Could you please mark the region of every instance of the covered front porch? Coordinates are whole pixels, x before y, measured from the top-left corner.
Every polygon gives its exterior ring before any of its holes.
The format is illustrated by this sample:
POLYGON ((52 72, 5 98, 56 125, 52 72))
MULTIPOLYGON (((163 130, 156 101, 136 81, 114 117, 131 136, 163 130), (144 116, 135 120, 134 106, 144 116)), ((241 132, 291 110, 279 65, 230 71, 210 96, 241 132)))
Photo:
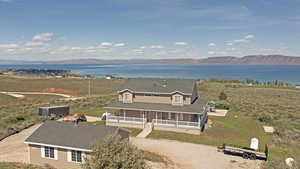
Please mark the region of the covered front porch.
POLYGON ((201 130, 204 126, 207 120, 207 114, 205 113, 198 114, 198 113, 169 112, 155 111, 142 111, 121 109, 118 111, 107 115, 106 120, 109 123, 121 123, 134 124, 142 128, 144 128, 146 123, 151 123, 155 129, 157 127, 178 128, 185 128, 196 129, 201 130))

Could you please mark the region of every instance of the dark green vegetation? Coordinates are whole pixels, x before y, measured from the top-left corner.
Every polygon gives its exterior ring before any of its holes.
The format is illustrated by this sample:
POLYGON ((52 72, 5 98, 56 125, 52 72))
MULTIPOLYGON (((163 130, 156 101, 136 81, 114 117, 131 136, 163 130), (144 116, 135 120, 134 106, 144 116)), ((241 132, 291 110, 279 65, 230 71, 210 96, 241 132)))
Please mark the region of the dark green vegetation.
POLYGON ((86 169, 144 169, 148 168, 146 164, 146 159, 145 161, 144 153, 139 150, 132 144, 127 140, 121 140, 121 138, 117 137, 109 136, 102 141, 97 143, 93 145, 92 149, 93 151, 91 154, 90 158, 87 158, 85 164, 83 164, 83 168, 86 169))

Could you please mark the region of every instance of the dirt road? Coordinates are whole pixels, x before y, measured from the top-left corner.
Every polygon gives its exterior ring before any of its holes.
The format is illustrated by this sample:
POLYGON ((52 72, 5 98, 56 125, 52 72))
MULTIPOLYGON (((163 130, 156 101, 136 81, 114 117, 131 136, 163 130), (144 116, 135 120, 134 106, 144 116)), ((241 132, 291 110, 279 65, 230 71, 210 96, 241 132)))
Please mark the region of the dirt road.
POLYGON ((186 143, 174 141, 166 140, 158 140, 138 138, 131 138, 132 143, 133 143, 141 149, 153 152, 161 155, 166 157, 173 162, 174 167, 169 167, 176 169, 259 169, 260 162, 258 161, 245 160, 240 157, 230 156, 217 151, 216 147, 186 143))
POLYGON ((24 144, 24 140, 36 130, 40 125, 36 125, 26 129, 19 133, 11 136, 1 141, 0 142, 0 161, 3 162, 19 162, 28 163, 29 158, 28 155, 28 150, 26 144, 24 144))

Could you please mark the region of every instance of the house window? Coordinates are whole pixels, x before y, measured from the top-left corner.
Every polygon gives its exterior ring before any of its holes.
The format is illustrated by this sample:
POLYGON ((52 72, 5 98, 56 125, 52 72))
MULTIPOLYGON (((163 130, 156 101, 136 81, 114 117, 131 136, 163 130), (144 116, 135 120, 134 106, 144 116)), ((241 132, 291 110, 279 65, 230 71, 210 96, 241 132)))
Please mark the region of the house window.
POLYGON ((74 162, 78 163, 82 163, 82 152, 80 151, 76 151, 72 150, 71 155, 71 161, 74 162))
POLYGON ((53 147, 44 147, 44 156, 47 158, 55 159, 55 152, 53 151, 55 151, 53 147))
POLYGON ((175 102, 178 103, 180 102, 181 96, 175 96, 175 102))
POLYGON ((130 98, 129 94, 125 94, 125 100, 129 100, 129 96, 130 98))

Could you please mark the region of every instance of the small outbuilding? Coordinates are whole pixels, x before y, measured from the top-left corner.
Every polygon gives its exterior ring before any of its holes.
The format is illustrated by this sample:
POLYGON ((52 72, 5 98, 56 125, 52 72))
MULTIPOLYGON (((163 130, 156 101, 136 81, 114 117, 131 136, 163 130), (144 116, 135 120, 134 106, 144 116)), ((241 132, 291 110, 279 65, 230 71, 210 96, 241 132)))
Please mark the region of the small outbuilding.
POLYGON ((52 106, 48 107, 40 107, 39 110, 39 115, 42 116, 50 116, 63 117, 69 115, 70 110, 69 106, 52 106))

